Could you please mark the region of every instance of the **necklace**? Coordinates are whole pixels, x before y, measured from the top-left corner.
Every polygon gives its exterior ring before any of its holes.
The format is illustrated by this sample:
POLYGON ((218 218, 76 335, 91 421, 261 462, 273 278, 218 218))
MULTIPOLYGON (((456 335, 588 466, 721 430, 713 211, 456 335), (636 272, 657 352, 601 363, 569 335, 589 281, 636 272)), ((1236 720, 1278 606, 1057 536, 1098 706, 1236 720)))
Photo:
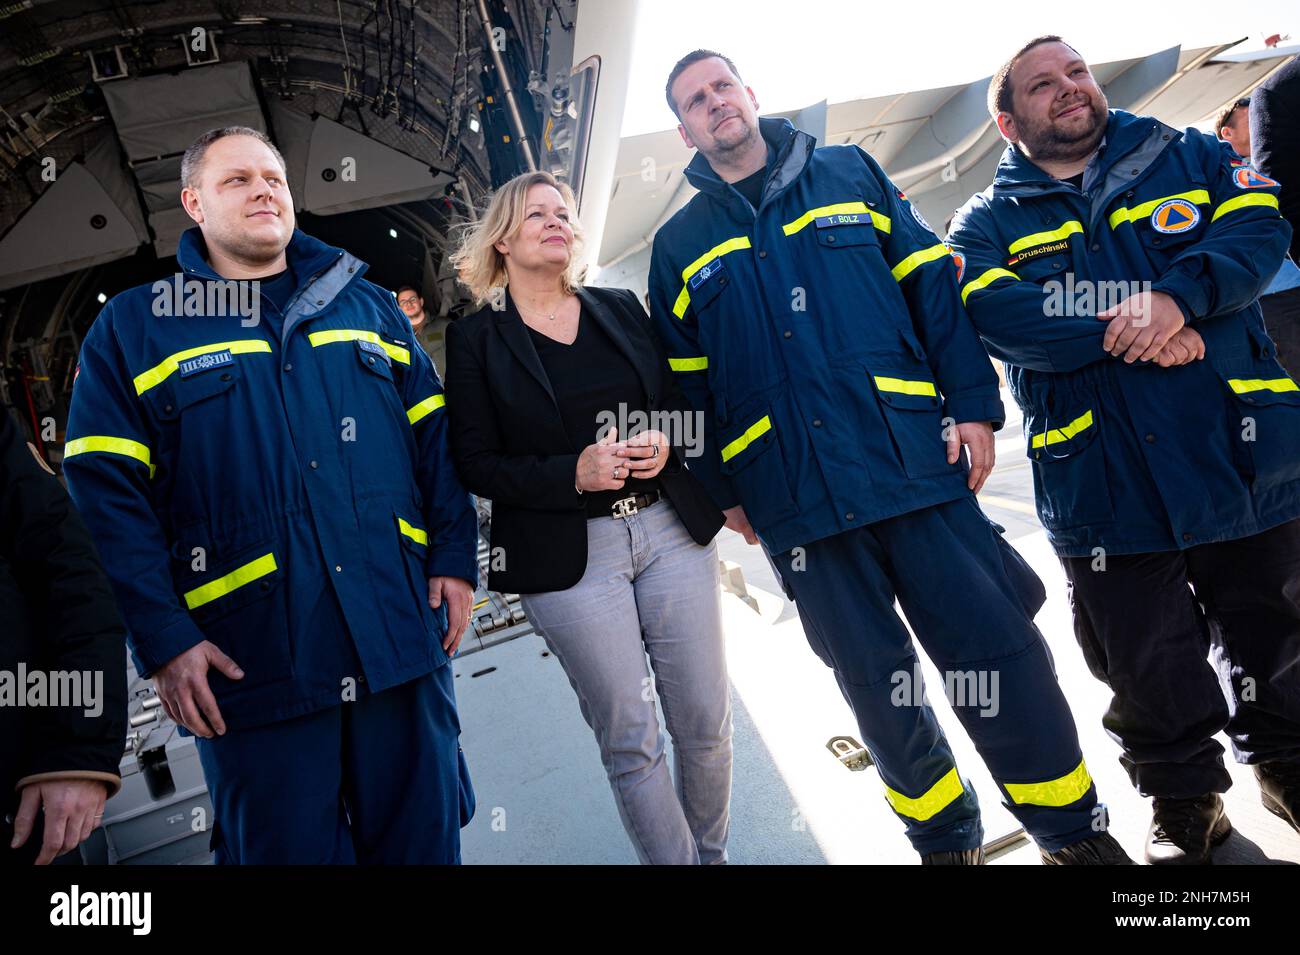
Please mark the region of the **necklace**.
MULTIPOLYGON (((556 309, 552 311, 546 316, 549 322, 554 322, 557 316, 559 309, 564 304, 562 299, 561 306, 556 306, 556 309)), ((519 307, 520 303, 517 301, 515 301, 516 307, 519 307)), ((527 311, 532 312, 531 307, 527 311)))

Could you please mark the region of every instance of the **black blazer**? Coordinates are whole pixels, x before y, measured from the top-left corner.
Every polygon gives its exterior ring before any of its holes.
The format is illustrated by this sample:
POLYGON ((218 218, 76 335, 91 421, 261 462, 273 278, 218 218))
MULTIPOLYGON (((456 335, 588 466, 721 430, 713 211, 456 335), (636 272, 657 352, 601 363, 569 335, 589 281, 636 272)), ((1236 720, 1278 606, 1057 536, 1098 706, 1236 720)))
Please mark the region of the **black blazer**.
MULTIPOLYGON (((501 592, 534 593, 566 589, 580 581, 588 560, 585 504, 574 486, 578 453, 573 452, 553 391, 526 328, 507 291, 504 309, 484 308, 448 326, 446 391, 452 453, 458 474, 468 490, 493 502, 488 587, 501 592)), ((586 316, 597 322, 634 366, 647 395, 648 411, 675 411, 690 415, 690 406, 675 384, 665 354, 635 293, 624 289, 582 288, 577 293, 586 316)), ((681 446, 674 446, 669 461, 659 475, 660 486, 693 539, 702 545, 711 541, 723 523, 723 515, 694 475, 685 468, 681 446)))

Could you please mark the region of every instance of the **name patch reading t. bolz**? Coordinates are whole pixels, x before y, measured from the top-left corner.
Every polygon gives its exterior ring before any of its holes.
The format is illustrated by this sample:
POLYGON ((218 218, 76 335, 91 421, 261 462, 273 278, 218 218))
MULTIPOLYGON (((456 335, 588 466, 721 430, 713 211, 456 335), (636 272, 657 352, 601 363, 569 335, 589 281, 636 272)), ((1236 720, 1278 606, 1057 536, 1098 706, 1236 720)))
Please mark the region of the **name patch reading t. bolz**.
POLYGON ((815 218, 814 223, 815 227, 820 229, 830 227, 860 225, 867 225, 872 223, 871 217, 864 213, 845 213, 815 218))
POLYGON ((234 363, 231 351, 224 350, 216 352, 204 354, 179 362, 177 366, 180 374, 183 378, 202 372, 234 363))

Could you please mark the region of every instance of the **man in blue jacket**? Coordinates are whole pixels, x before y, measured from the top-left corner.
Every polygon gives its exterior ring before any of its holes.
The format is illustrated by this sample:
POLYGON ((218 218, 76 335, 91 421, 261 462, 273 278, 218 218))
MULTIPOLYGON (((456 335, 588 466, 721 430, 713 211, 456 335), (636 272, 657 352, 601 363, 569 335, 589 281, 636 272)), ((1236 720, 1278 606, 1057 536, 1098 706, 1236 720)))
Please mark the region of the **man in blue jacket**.
POLYGON ((242 126, 208 132, 190 147, 182 162, 183 205, 198 225, 181 238, 178 275, 119 294, 107 303, 84 341, 67 430, 65 468, 71 490, 109 572, 128 627, 136 669, 153 678, 167 714, 195 735, 216 815, 212 843, 218 863, 456 862, 460 828, 474 811, 447 662, 466 626, 477 574, 475 514, 447 455, 442 387, 389 293, 363 279, 365 264, 298 231, 281 155, 262 133, 242 126))
POLYGON ((1022 410, 1039 514, 1070 581, 1076 633, 1091 670, 1114 690, 1104 726, 1123 748, 1122 762, 1139 791, 1155 798, 1146 855, 1153 864, 1199 864, 1231 830, 1219 795, 1231 785, 1214 734, 1226 729, 1239 760, 1255 765, 1266 807, 1296 826, 1300 793, 1300 492, 1300 386, 1280 367, 1256 300, 1281 263, 1291 230, 1278 214, 1277 183, 1247 167, 1237 167, 1212 136, 1111 109, 1081 56, 1056 36, 1029 43, 994 75, 988 105, 1009 144, 992 185, 958 212, 949 240, 962 263, 962 296, 991 353, 1007 362, 1008 380, 1022 410))
POLYGON ((980 864, 982 835, 977 797, 962 777, 924 693, 911 635, 893 608, 897 598, 922 645, 944 675, 945 690, 1015 813, 1050 864, 1104 864, 1130 861, 1109 834, 1042 636, 1031 621, 1044 599, 1043 586, 977 507, 974 496, 994 464, 992 432, 1004 418, 995 374, 962 308, 949 252, 869 155, 854 146, 821 147, 783 120, 757 119, 757 102, 727 57, 701 49, 678 61, 665 90, 686 143, 699 151, 685 172, 698 194, 657 233, 649 276, 652 313, 680 382, 703 422, 703 453, 689 462, 736 529, 752 543, 761 538, 798 607, 810 646, 834 672, 886 786, 885 794, 925 864, 980 864), (971 452, 969 474, 959 459, 963 443, 971 452))

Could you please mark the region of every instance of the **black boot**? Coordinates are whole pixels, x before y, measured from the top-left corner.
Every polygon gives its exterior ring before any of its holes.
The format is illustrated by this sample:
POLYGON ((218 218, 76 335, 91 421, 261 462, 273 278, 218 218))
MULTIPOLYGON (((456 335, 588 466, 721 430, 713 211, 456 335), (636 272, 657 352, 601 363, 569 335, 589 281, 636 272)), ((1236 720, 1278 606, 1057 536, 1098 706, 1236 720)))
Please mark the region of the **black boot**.
POLYGON ((1287 761, 1269 761, 1255 765, 1254 769, 1260 786, 1262 803, 1264 807, 1290 824, 1293 829, 1300 833, 1300 763, 1287 761))
POLYGON ((1069 845, 1053 852, 1049 852, 1040 848, 1040 853, 1043 865, 1136 865, 1116 840, 1107 832, 1102 833, 1069 845))
POLYGON ((1152 865, 1199 865, 1212 864, 1211 854, 1213 847, 1224 841, 1233 829, 1225 813, 1223 801, 1217 793, 1207 795, 1190 799, 1156 797, 1153 801, 1153 819, 1149 830, 1145 854, 1146 861, 1152 865))
POLYGON ((940 865, 984 865, 986 861, 982 846, 974 849, 943 851, 923 854, 921 864, 925 866, 940 865))

